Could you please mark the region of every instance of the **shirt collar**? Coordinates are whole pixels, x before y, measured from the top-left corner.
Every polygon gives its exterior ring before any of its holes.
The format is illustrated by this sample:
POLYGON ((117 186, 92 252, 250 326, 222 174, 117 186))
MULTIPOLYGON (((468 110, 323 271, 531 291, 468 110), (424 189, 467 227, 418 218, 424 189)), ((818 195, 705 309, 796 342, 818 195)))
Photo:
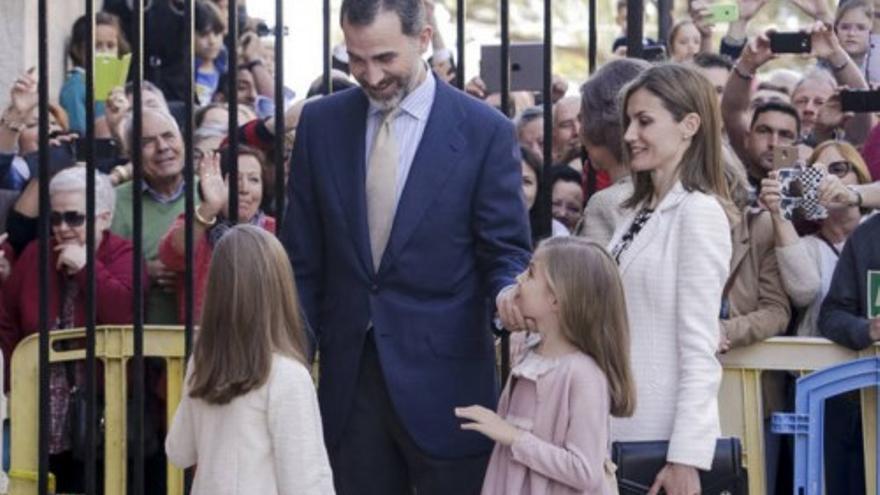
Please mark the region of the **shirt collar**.
POLYGON ((154 200, 161 204, 169 204, 175 202, 183 195, 184 191, 185 181, 181 181, 177 189, 169 196, 165 196, 154 189, 145 181, 142 182, 142 190, 154 200))
MULTIPOLYGON (((424 65, 426 73, 425 79, 412 91, 403 99, 399 105, 400 110, 419 120, 425 120, 429 116, 434 97, 436 90, 436 81, 431 69, 425 62, 424 65)), ((371 117, 384 113, 385 110, 370 103, 368 114, 371 117)))

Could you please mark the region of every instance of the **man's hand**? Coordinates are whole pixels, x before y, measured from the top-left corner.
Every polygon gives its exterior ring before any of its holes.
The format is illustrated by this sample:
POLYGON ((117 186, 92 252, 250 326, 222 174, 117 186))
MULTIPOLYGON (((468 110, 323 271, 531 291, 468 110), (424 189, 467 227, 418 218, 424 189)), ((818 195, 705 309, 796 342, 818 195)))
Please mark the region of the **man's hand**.
POLYGON ((517 301, 519 289, 517 285, 511 285, 501 290, 496 298, 496 306, 500 320, 505 329, 509 331, 535 331, 534 323, 531 319, 524 318, 518 306, 517 301))
POLYGON ((159 259, 147 260, 147 272, 152 283, 162 288, 164 292, 169 293, 175 292, 175 286, 177 274, 173 271, 169 270, 159 259))
POLYGON ((28 119, 32 114, 39 102, 39 97, 37 85, 36 69, 32 67, 15 81, 12 87, 10 94, 11 99, 9 109, 13 111, 22 119, 28 119))
POLYGON ((512 445, 523 432, 500 417, 493 411, 482 406, 476 405, 472 406, 455 408, 455 415, 460 418, 472 421, 461 425, 462 430, 472 430, 481 433, 496 442, 503 445, 508 446, 512 445))
POLYGON ((870 325, 869 328, 869 332, 870 338, 874 341, 880 340, 880 317, 869 320, 870 325))
POLYGON ((486 90, 487 92, 486 86, 482 79, 478 76, 474 76, 465 86, 465 92, 477 98, 481 99, 485 99, 487 95, 486 90))
POLYGON ((818 185, 818 199, 820 204, 830 210, 846 208, 854 206, 858 200, 858 195, 851 189, 842 183, 836 175, 827 174, 818 185))
POLYGON ((689 14, 691 19, 703 38, 709 37, 711 36, 714 25, 711 21, 711 12, 709 11, 707 2, 703 0, 695 0, 689 3, 689 14))
POLYGON ((811 54, 820 59, 830 61, 833 57, 836 59, 841 59, 845 62, 848 56, 841 46, 838 38, 831 26, 822 22, 816 22, 809 31, 811 40, 812 49, 811 54))
POLYGON ((79 272, 86 265, 87 259, 85 247, 78 244, 59 244, 54 247, 55 252, 59 253, 56 265, 57 271, 62 271, 68 275, 73 275, 79 272))
POLYGON ((699 476, 695 467, 674 463, 667 463, 658 474, 654 483, 648 493, 648 495, 658 495, 663 488, 667 495, 699 495, 701 490, 699 476))
POLYGON ((749 73, 753 74, 763 65, 777 56, 771 51, 770 46, 769 35, 773 30, 769 30, 755 37, 747 43, 741 55, 740 59, 737 63, 741 69, 749 73))

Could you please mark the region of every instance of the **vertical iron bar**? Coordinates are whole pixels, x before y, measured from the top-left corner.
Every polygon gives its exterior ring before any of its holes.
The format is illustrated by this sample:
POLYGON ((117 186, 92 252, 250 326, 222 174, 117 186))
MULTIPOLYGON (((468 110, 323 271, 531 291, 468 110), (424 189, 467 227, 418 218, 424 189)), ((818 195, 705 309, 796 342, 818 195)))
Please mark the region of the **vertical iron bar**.
POLYGON ((643 51, 643 23, 644 7, 643 0, 627 0, 627 56, 631 58, 641 58, 643 51))
POLYGON ((228 83, 227 94, 229 122, 228 127, 228 154, 229 158, 228 183, 229 187, 228 194, 228 220, 234 225, 238 223, 238 206, 239 202, 238 193, 238 112, 238 97, 237 92, 238 70, 237 50, 238 36, 238 10, 239 2, 235 0, 230 0, 228 7, 228 35, 226 40, 227 44, 228 64, 228 83))
POLYGON ((322 33, 323 61, 322 73, 323 75, 322 84, 328 95, 332 93, 331 64, 331 59, 332 55, 331 50, 330 32, 331 28, 331 9, 330 0, 323 0, 323 29, 322 33))
POLYGON ((542 232, 552 233, 552 173, 553 159, 552 155, 553 133, 553 110, 552 93, 553 79, 552 67, 553 59, 552 22, 552 0, 544 0, 543 64, 543 112, 544 118, 543 165, 541 182, 546 193, 542 199, 545 203, 540 211, 539 220, 542 232))
POLYGON ((457 0, 456 23, 456 30, 457 34, 456 43, 457 48, 456 73, 456 85, 459 89, 463 89, 465 84, 465 32, 466 0, 457 0))
POLYGON ((589 17, 588 26, 588 54, 589 74, 593 74, 596 68, 597 62, 597 11, 596 0, 588 0, 588 13, 589 17))
POLYGON ((85 57, 86 95, 86 231, 87 274, 86 301, 86 378, 85 389, 87 398, 86 411, 86 433, 87 447, 85 463, 85 491, 87 495, 94 495, 96 491, 97 435, 96 429, 97 407, 95 352, 96 300, 95 259, 96 235, 95 161, 94 148, 95 133, 94 62, 94 41, 95 35, 94 0, 86 0, 87 38, 85 57))
POLYGON ((49 199, 48 195, 49 169, 49 114, 48 110, 49 94, 48 87, 49 77, 48 54, 47 0, 39 0, 38 9, 38 54, 39 132, 39 202, 40 206, 39 225, 39 331, 39 407, 38 450, 38 494, 43 495, 48 494, 48 484, 49 400, 49 317, 48 313, 49 267, 49 199))
MULTIPOLYGON (((510 44, 509 33, 509 0, 501 0, 500 5, 500 29, 501 33, 500 62, 501 72, 500 76, 501 92, 501 110, 504 115, 510 117, 511 111, 509 103, 510 97, 510 63, 509 48, 510 44)), ((501 336, 501 375, 502 383, 506 383, 510 370, 510 350, 509 333, 505 332, 501 336)))
POLYGON ((672 24, 672 16, 673 0, 657 0, 658 16, 658 42, 662 43, 666 41, 672 24))
POLYGON ((185 352, 187 361, 192 351, 192 345, 195 316, 194 311, 194 242, 195 176, 193 148, 194 108, 194 93, 193 89, 194 73, 194 0, 186 0, 184 7, 184 87, 185 109, 183 131, 184 140, 185 224, 185 264, 184 283, 185 311, 184 320, 185 342, 185 352))
POLYGON ((276 219, 276 234, 280 234, 284 223, 285 201, 285 166, 284 154, 286 129, 285 124, 285 113, 284 82, 283 74, 284 70, 284 33, 283 0, 276 0, 275 5, 275 105, 274 153, 275 187, 274 211, 276 219))
POLYGON ((509 50, 510 46, 509 31, 509 0, 501 0, 500 5, 500 31, 501 35, 500 58, 500 63, 501 71, 500 75, 501 105, 501 111, 505 116, 512 117, 509 106, 510 94, 510 61, 509 50))
POLYGON ((143 70, 143 0, 135 0, 133 4, 132 27, 132 57, 131 62, 133 89, 133 123, 131 140, 132 144, 130 156, 133 167, 133 239, 133 347, 134 352, 132 363, 133 403, 128 413, 132 415, 133 433, 128 438, 134 443, 128 447, 134 447, 132 482, 134 495, 144 495, 144 406, 145 398, 143 345, 144 323, 144 302, 143 297, 144 279, 143 274, 144 258, 143 235, 143 175, 142 152, 143 119, 142 96, 143 70))

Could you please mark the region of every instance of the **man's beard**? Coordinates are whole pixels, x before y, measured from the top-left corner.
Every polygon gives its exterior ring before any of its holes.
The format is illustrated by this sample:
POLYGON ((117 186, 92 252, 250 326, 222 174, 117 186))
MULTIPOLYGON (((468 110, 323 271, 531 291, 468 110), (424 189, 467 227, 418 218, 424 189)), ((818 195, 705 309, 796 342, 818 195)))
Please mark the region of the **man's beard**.
POLYGON ((395 108, 413 91, 419 72, 418 65, 411 73, 400 76, 393 76, 394 80, 398 87, 397 91, 390 96, 384 99, 375 98, 368 90, 364 89, 364 92, 373 106, 383 111, 387 111, 395 108))

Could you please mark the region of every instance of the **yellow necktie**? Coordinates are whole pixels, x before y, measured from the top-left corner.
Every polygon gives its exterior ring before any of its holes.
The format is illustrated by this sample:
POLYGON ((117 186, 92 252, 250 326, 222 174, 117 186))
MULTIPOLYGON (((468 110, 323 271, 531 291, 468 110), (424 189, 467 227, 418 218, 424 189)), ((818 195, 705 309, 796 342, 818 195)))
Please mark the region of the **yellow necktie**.
POLYGON ((390 235, 396 208, 396 187, 399 156, 399 150, 392 131, 392 123, 398 112, 394 109, 387 111, 383 118, 373 144, 366 173, 366 194, 368 221, 370 240, 374 270, 377 272, 390 235))

